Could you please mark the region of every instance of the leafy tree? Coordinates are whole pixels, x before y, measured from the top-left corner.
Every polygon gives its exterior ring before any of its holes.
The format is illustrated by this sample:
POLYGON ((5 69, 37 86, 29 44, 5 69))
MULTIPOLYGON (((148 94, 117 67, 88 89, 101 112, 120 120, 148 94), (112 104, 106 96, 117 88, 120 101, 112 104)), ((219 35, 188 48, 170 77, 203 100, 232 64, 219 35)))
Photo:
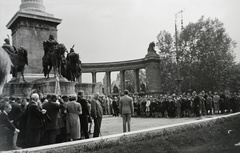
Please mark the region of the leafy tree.
POLYGON ((157 35, 157 41, 156 45, 160 51, 159 53, 161 60, 160 64, 161 74, 160 79, 161 77, 162 83, 162 87, 161 87, 164 92, 169 92, 167 93, 174 92, 175 92, 176 86, 175 80, 177 71, 176 70, 176 65, 175 54, 176 56, 175 48, 173 43, 173 39, 170 33, 164 30, 163 31, 159 31, 161 32, 157 35))
POLYGON ((183 87, 187 88, 187 84, 190 84, 189 87, 198 90, 223 90, 228 88, 230 79, 228 75, 231 67, 235 64, 233 50, 236 43, 230 38, 226 32, 222 22, 217 19, 206 19, 205 21, 203 16, 195 23, 191 23, 181 32, 179 42, 180 49, 179 54, 181 58, 181 74, 184 78, 183 87))
POLYGON ((195 23, 190 23, 179 33, 178 37, 178 41, 176 45, 178 46, 178 52, 176 53, 175 45, 174 44, 174 40, 170 33, 162 31, 158 34, 157 39, 158 40, 157 45, 160 51, 162 76, 161 75, 162 83, 162 87, 163 91, 168 92, 173 92, 176 87, 175 79, 176 77, 176 54, 179 58, 180 74, 183 79, 182 86, 182 91, 187 91, 190 89, 199 91, 202 90, 217 91, 215 90, 236 89, 236 84, 234 87, 234 80, 239 79, 238 70, 239 66, 234 61, 234 57, 233 50, 236 44, 229 36, 226 32, 222 22, 217 19, 205 19, 202 17, 195 23))

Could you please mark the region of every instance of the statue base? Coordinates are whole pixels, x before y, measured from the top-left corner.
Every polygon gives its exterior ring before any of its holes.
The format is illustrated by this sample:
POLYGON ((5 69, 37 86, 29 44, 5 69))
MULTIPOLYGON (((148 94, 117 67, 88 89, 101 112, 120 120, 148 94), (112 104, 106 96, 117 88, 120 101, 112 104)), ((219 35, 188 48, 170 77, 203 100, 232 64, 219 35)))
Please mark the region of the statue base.
POLYGON ((35 90, 36 90, 44 96, 48 94, 56 94, 70 96, 75 95, 81 90, 85 91, 85 95, 92 95, 95 91, 96 93, 95 88, 96 84, 90 83, 83 83, 71 82, 67 80, 68 79, 62 77, 57 80, 56 77, 44 78, 38 78, 40 75, 33 78, 29 78, 27 77, 25 78, 26 82, 22 81, 22 79, 16 79, 14 78, 10 81, 4 85, 3 90, 2 96, 4 96, 9 97, 13 95, 13 96, 25 98, 29 98, 31 93, 35 90), (30 80, 35 80, 31 82, 27 82, 30 80))

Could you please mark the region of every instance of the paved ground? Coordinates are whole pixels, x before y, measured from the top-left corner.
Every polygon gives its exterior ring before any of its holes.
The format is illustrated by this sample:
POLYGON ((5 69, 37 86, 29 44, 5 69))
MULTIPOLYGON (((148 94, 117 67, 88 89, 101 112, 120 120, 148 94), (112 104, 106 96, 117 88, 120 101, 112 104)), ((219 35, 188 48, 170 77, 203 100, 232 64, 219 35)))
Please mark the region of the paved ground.
MULTIPOLYGON (((198 117, 180 118, 139 118, 133 117, 131 120, 131 131, 141 130, 149 128, 164 126, 168 125, 172 125, 180 123, 187 122, 204 119, 205 118, 212 118, 218 116, 225 116, 223 115, 210 115, 206 116, 198 117)), ((110 135, 115 134, 122 133, 122 118, 120 117, 104 116, 102 123, 101 132, 102 136, 110 135)), ((93 128, 92 126, 92 130, 93 132, 93 128)))

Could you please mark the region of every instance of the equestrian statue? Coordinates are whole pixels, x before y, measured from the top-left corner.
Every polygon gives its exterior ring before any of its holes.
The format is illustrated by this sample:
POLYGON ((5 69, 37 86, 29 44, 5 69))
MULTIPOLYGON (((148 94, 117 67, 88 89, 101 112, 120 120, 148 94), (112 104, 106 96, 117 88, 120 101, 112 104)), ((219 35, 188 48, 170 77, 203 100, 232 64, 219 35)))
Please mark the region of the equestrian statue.
POLYGON ((4 40, 5 42, 2 47, 8 54, 11 60, 12 63, 11 70, 10 74, 11 73, 13 78, 16 78, 21 79, 19 78, 18 77, 18 73, 20 72, 24 82, 25 82, 24 73, 25 64, 26 65, 28 65, 28 55, 27 50, 23 47, 21 45, 21 47, 17 49, 13 46, 10 45, 10 42, 8 38, 7 38, 4 40))
POLYGON ((65 44, 58 44, 58 42, 54 39, 53 35, 50 35, 48 40, 44 41, 43 44, 44 51, 44 55, 42 59, 44 76, 48 78, 49 78, 49 74, 53 66, 54 72, 54 76, 59 75, 60 77, 64 77, 68 79, 70 81, 76 81, 76 78, 79 78, 81 75, 81 62, 79 58, 79 54, 75 53, 73 48, 74 46, 71 48, 69 53, 64 45, 65 44), (67 57, 65 57, 65 52, 67 52, 67 57))
POLYGON ((54 39, 53 35, 50 35, 48 40, 43 42, 44 54, 44 55, 42 59, 43 68, 44 76, 48 78, 49 78, 49 74, 52 68, 53 68, 54 72, 54 76, 60 75, 58 76, 62 77, 61 68, 62 70, 61 65, 62 65, 61 63, 65 57, 64 55, 67 50, 64 44, 58 44, 58 42, 54 39))

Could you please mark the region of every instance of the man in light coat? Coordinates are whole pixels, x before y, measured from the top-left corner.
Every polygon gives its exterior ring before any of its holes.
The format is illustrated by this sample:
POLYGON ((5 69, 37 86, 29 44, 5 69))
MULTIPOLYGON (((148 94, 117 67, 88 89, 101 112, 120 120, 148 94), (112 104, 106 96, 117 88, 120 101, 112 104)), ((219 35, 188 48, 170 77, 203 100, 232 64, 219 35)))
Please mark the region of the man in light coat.
POLYGON ((91 101, 91 115, 94 121, 94 132, 93 137, 99 137, 101 126, 102 118, 103 114, 103 110, 100 102, 99 101, 99 93, 95 93, 94 96, 94 97, 91 101))
POLYGON ((134 112, 133 100, 129 95, 128 97, 129 91, 127 90, 124 91, 124 95, 125 96, 121 97, 119 104, 119 107, 120 113, 122 117, 123 121, 123 132, 126 132, 126 122, 128 126, 128 132, 130 132, 130 124, 131 116, 132 116, 134 112))

